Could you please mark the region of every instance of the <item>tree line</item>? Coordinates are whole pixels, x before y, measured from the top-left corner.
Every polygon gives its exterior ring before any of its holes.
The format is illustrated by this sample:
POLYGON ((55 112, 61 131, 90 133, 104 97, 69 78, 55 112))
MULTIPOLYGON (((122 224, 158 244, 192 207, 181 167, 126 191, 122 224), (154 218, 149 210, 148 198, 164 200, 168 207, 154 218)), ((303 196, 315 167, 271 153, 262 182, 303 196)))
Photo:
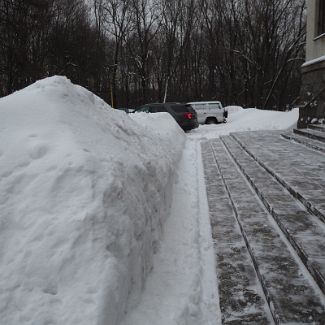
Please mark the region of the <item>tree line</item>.
POLYGON ((305 30, 305 0, 73 0, 0 0, 0 96, 7 95, 32 83, 37 80, 54 74, 65 75, 74 82, 91 90, 115 107, 132 107, 149 102, 175 101, 220 100, 226 104, 237 104, 249 107, 283 109, 297 102, 301 83, 300 67, 304 60, 305 30))

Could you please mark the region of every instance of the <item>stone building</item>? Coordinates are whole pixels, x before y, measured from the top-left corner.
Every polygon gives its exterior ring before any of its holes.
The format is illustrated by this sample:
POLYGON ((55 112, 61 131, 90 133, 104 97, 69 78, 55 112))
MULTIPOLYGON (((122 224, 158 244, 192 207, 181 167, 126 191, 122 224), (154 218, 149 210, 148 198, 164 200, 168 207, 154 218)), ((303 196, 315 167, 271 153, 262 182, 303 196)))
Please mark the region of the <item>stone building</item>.
POLYGON ((298 122, 298 127, 300 128, 304 127, 311 122, 325 123, 325 0, 307 0, 307 33, 306 56, 306 61, 302 67, 302 71, 303 77, 301 94, 303 107, 300 110, 300 114, 298 122))

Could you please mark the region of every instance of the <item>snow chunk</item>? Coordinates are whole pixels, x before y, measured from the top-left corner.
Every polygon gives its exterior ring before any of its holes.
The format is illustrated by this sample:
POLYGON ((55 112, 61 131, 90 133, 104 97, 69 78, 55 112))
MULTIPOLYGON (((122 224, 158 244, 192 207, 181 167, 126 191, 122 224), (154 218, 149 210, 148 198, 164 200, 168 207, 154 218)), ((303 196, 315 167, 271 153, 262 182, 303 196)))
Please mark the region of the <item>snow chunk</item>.
POLYGON ((325 61, 325 55, 323 56, 321 56, 315 59, 311 60, 308 61, 303 64, 302 67, 304 67, 319 63, 325 61))
POLYGON ((123 112, 113 110, 102 100, 82 87, 74 85, 64 77, 57 76, 42 80, 22 90, 0 100, 0 248, 1 252, 0 307, 0 319, 5 324, 118 324, 128 305, 137 303, 146 278, 152 267, 152 259, 159 242, 162 227, 171 207, 171 189, 176 167, 180 158, 184 141, 184 134, 169 114, 148 115, 132 119, 123 112))

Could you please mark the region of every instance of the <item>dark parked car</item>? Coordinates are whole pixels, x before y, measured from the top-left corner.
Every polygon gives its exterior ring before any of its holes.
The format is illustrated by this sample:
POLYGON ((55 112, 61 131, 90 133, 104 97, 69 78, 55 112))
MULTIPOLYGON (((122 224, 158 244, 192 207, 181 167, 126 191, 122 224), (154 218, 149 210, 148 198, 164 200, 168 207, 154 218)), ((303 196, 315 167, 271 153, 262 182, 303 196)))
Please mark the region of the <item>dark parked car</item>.
POLYGON ((140 107, 135 112, 145 112, 149 113, 166 112, 173 116, 173 117, 183 130, 186 131, 196 128, 199 126, 197 119, 197 115, 194 109, 190 105, 178 103, 153 103, 151 104, 147 104, 140 107))

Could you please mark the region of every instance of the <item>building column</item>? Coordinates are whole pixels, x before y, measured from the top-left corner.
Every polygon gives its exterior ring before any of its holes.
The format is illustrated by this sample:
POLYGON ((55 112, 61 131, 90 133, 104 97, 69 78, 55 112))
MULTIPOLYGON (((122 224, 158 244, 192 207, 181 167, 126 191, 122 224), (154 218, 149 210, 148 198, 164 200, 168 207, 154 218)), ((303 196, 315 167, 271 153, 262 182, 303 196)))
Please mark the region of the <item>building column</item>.
POLYGON ((299 112, 299 117, 297 125, 298 128, 302 128, 306 127, 309 123, 325 123, 325 60, 316 61, 302 66, 302 75, 301 102, 302 106, 299 112), (306 106, 304 105, 309 104, 306 106))

